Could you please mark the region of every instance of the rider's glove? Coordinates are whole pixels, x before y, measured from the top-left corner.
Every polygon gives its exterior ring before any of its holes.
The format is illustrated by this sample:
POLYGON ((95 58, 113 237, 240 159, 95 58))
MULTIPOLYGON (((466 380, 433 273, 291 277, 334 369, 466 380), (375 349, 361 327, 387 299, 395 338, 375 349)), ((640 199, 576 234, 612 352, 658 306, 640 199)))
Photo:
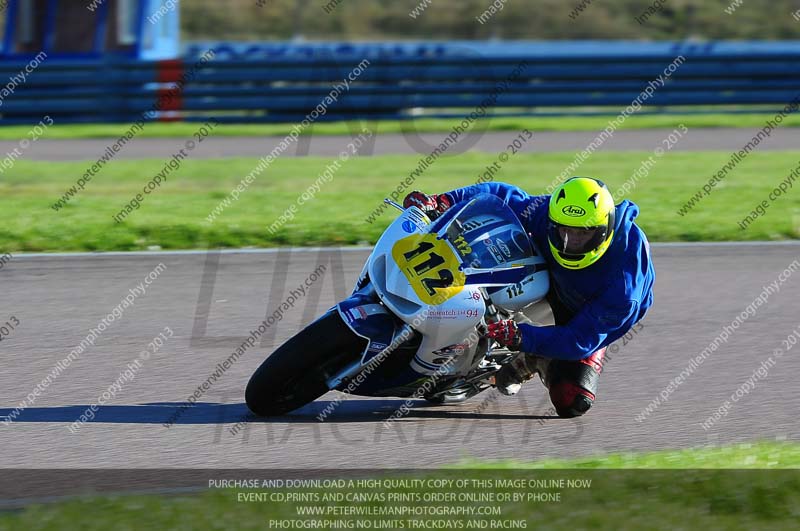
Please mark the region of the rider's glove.
POLYGON ((434 220, 452 206, 450 198, 445 194, 434 195, 430 196, 419 191, 413 191, 406 196, 403 202, 403 207, 406 208, 413 206, 420 208, 430 219, 434 220))
POLYGON ((520 349, 522 338, 521 332, 516 322, 512 320, 503 320, 488 324, 487 337, 493 339, 510 350, 516 351, 520 349))

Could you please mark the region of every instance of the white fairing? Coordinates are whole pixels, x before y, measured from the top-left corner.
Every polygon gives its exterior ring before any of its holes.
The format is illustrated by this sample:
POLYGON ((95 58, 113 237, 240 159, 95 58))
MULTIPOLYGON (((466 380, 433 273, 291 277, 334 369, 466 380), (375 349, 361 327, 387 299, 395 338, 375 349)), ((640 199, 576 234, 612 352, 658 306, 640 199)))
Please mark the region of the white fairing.
MULTIPOLYGON (((546 296, 549 289, 549 274, 547 270, 541 270, 527 276, 520 282, 501 289, 491 294, 490 298, 495 305, 513 312, 519 311, 537 302, 546 296)), ((543 264, 545 259, 541 259, 543 264)))
MULTIPOLYGON (((395 242, 414 233, 422 233, 430 222, 429 218, 416 207, 412 207, 401 214, 384 233, 377 243, 368 261, 367 268, 371 281, 384 304, 396 315, 424 336, 416 358, 412 362, 412 367, 420 373, 431 374, 439 370, 439 374, 453 374, 459 369, 460 363, 450 363, 442 370, 443 353, 434 353, 454 344, 463 343, 480 322, 485 312, 485 303, 479 292, 467 286, 458 294, 438 305, 429 305, 420 300, 401 269, 396 264, 392 255, 392 249, 395 242)), ((460 353, 457 348, 451 354, 460 353)))
MULTIPOLYGON (((386 307, 400 319, 422 334, 423 340, 410 366, 420 373, 446 375, 467 373, 475 363, 476 346, 479 338, 475 327, 483 321, 486 305, 479 285, 471 285, 468 280, 461 288, 448 288, 449 297, 440 304, 432 305, 423 300, 425 292, 418 293, 394 258, 393 251, 400 241, 414 234, 427 234, 431 221, 419 208, 411 207, 403 212, 383 233, 368 260, 365 270, 377 294, 386 307)), ((520 261, 528 265, 542 263, 542 269, 530 274, 506 292, 505 285, 496 284, 491 297, 493 303, 512 311, 520 310, 542 299, 549 289, 549 281, 543 258, 537 255, 520 261)), ((464 248, 456 249, 448 238, 436 245, 448 245, 440 255, 445 256, 451 249, 454 256, 464 256, 471 248, 468 242, 459 244, 464 248)), ((491 234, 487 232, 478 240, 485 241, 491 234)), ((474 230, 480 233, 482 225, 476 223, 474 230)), ((470 268, 464 268, 465 275, 470 275, 470 268)), ((500 247, 498 254, 504 251, 500 247)))

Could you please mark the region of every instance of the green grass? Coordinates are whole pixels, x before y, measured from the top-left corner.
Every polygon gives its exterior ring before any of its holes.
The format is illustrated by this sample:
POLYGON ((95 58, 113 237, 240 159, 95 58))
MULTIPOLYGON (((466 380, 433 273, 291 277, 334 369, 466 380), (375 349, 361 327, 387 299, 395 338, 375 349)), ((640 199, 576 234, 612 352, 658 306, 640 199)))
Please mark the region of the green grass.
POLYGON ((694 469, 800 469, 800 444, 762 442, 755 444, 743 444, 730 446, 664 451, 645 453, 621 453, 567 460, 555 459, 535 462, 503 461, 485 462, 470 460, 459 463, 456 467, 471 469, 481 468, 502 469, 694 469))
MULTIPOLYGON (((267 229, 324 170, 330 159, 312 157, 279 159, 210 225, 205 218, 256 165, 255 159, 189 160, 120 225, 111 220, 164 164, 161 160, 117 161, 108 164, 67 207, 57 212, 49 208, 85 170, 86 162, 41 162, 19 161, 0 181, 0 237, 5 251, 139 250, 154 246, 169 249, 260 246, 365 244, 374 242, 396 214, 389 208, 371 225, 364 220, 416 165, 419 157, 396 155, 349 159, 311 201, 297 207, 297 215, 272 235, 267 229)), ((800 237, 800 194, 794 189, 775 202, 764 215, 743 232, 736 223, 798 164, 800 152, 754 153, 688 215, 681 217, 675 211, 727 160, 728 152, 696 153, 678 152, 665 155, 628 195, 642 208, 638 221, 653 241, 744 240, 775 240, 800 237)), ((534 193, 541 191, 572 160, 573 154, 520 154, 511 158, 496 176, 496 180, 510 182, 534 193)), ((439 159, 412 187, 432 192, 447 190, 476 182, 484 167, 496 160, 492 154, 471 153, 439 159)), ((579 174, 602 177, 614 192, 640 165, 646 153, 596 153, 579 169, 579 174)))
MULTIPOLYGON (((631 115, 619 129, 639 129, 672 128, 682 123, 690 128, 703 127, 717 128, 722 127, 762 127, 771 115, 766 113, 721 114, 671 114, 631 115)), ((516 131, 526 128, 535 131, 567 131, 602 130, 615 115, 603 116, 498 117, 488 120, 479 120, 476 125, 477 130, 504 131, 516 131)), ((409 131, 428 132, 447 132, 461 120, 457 119, 419 118, 411 121, 347 122, 316 123, 302 134, 325 135, 347 135, 369 123, 370 128, 381 134, 409 131)), ((45 139, 104 138, 118 137, 130 128, 128 124, 56 124, 48 128, 45 139)), ((220 124, 214 131, 214 136, 264 136, 268 135, 285 136, 295 124, 220 124)), ((200 125, 196 123, 168 122, 148 123, 138 136, 159 138, 166 137, 190 138, 200 125)), ((0 129, 0 140, 16 140, 27 137, 30 126, 5 126, 0 129)), ((783 122, 783 127, 800 127, 800 115, 791 114, 783 122)))
MULTIPOLYGON (((310 520, 316 517, 298 516, 297 509, 304 506, 348 507, 500 507, 501 516, 387 516, 381 517, 327 516, 335 520, 373 519, 414 519, 425 522, 446 521, 450 526, 443 529, 491 529, 490 520, 525 520, 528 528, 567 529, 717 529, 734 530, 795 529, 800 512, 800 475, 794 470, 697 470, 697 466, 728 468, 738 464, 743 466, 798 467, 800 452, 796 443, 760 443, 727 448, 699 449, 586 459, 524 463, 468 463, 458 470, 433 470, 425 473, 373 472, 359 477, 374 479, 433 479, 468 480, 467 488, 425 486, 376 486, 368 488, 310 487, 299 489, 245 490, 237 489, 215 490, 193 495, 159 496, 151 495, 91 496, 45 505, 33 505, 15 513, 0 513, 0 530, 25 529, 29 531, 61 530, 204 529, 277 529, 269 520, 291 519, 310 520), (237 495, 249 492, 290 492, 317 493, 320 502, 272 501, 243 502, 237 495), (424 501, 424 495, 439 495, 456 492, 522 495, 524 501, 424 501), (322 495, 353 492, 387 495, 385 501, 321 501, 322 495), (417 502, 388 501, 388 493, 418 494, 423 500, 417 502), (559 494, 559 501, 530 500, 527 495, 559 494), (583 488, 555 485, 553 481, 582 480, 583 488), (621 466, 629 470, 586 470, 586 466, 621 466), (497 480, 524 480, 523 486, 498 486, 497 480), (528 467, 558 467, 553 470, 523 470, 528 467), (549 481, 548 486, 527 483, 531 480, 549 481), (471 483, 475 480, 496 482, 492 485, 471 483), (470 518, 486 523, 469 526, 470 518), (664 466, 681 469, 665 471, 664 466)), ((239 476, 258 480, 265 479, 254 471, 239 476)))

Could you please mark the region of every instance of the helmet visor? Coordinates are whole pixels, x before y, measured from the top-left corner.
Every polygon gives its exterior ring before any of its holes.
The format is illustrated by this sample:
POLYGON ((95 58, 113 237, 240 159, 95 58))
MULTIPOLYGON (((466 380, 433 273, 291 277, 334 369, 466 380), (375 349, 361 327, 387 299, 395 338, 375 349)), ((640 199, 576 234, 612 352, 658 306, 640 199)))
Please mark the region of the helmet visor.
POLYGON ((592 227, 572 227, 556 223, 551 220, 549 224, 548 237, 552 245, 563 255, 568 258, 578 259, 583 255, 596 249, 605 242, 608 231, 608 225, 592 227))

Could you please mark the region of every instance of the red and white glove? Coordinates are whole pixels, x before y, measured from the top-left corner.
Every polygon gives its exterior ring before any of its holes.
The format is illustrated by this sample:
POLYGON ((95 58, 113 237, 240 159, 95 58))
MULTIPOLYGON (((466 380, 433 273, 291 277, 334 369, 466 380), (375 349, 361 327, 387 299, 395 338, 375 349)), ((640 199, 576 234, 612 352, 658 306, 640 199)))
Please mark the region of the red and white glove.
POLYGON ((486 336, 496 341, 503 346, 515 351, 520 350, 522 339, 521 332, 516 322, 512 320, 502 320, 488 325, 488 330, 486 336))
POLYGON ((419 191, 413 191, 404 198, 403 207, 408 208, 412 206, 418 207, 429 217, 434 220, 452 206, 452 204, 448 196, 445 194, 434 195, 430 196, 419 191))

